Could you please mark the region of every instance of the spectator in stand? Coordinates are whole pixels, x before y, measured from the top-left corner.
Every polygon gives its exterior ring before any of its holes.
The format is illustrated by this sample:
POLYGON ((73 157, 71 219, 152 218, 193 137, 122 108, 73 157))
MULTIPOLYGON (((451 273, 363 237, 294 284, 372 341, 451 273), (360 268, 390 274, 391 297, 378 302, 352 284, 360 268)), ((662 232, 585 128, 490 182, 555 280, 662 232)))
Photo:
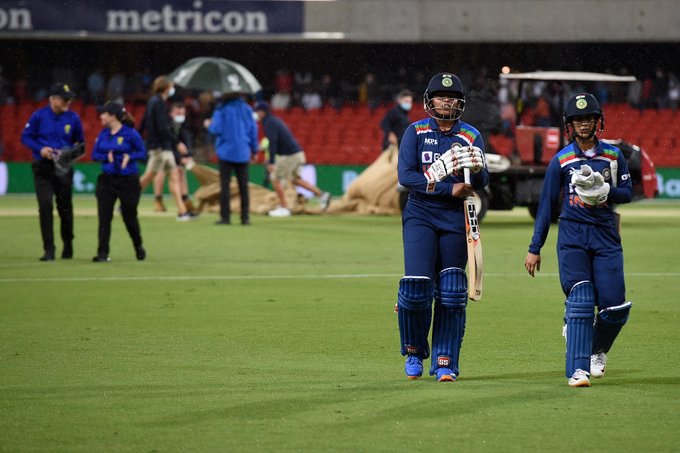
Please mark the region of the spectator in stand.
POLYGON ((105 79, 101 68, 96 68, 88 77, 86 83, 87 88, 85 101, 86 103, 95 104, 99 105, 99 104, 103 103, 103 100, 105 88, 105 79))
POLYGON ((273 217, 287 217, 291 215, 285 195, 284 186, 289 180, 295 186, 304 188, 314 193, 319 199, 320 206, 322 211, 327 210, 330 202, 330 193, 321 191, 318 187, 302 179, 300 172, 305 163, 305 155, 299 144, 283 121, 271 113, 269 104, 265 102, 258 102, 255 106, 255 110, 264 130, 265 135, 269 142, 269 162, 266 169, 270 174, 271 180, 279 199, 279 206, 268 214, 273 217))
POLYGON ((74 94, 66 83, 57 83, 49 90, 49 104, 33 113, 25 126, 21 139, 22 143, 32 151, 34 161, 32 166, 39 209, 39 214, 44 253, 39 261, 55 261, 55 247, 53 231, 53 198, 56 198, 57 210, 61 220, 61 237, 63 242, 62 259, 71 259, 73 255, 73 212, 72 199, 73 169, 71 168, 64 174, 56 171, 54 160, 63 148, 70 148, 84 141, 81 121, 78 115, 68 110, 74 94))
MULTIPOLYGON (((173 131, 166 100, 174 94, 175 90, 173 83, 164 76, 158 76, 152 84, 152 95, 148 102, 143 122, 142 130, 146 132, 146 139, 149 156, 147 167, 140 181, 143 190, 152 180, 156 173, 163 170, 169 175, 169 189, 175 201, 178 210, 177 221, 183 221, 195 220, 196 215, 188 210, 182 199, 179 181, 179 175, 173 150, 176 149, 185 156, 188 152, 186 144, 182 143, 173 131)), ((156 204, 162 204, 161 200, 156 199, 156 204)))
POLYGON ((106 90, 106 98, 113 101, 118 102, 122 104, 124 101, 124 97, 126 82, 125 76, 120 73, 116 73, 111 76, 108 82, 106 90))
POLYGON ((231 198, 230 189, 231 175, 235 171, 239 188, 241 207, 241 225, 250 225, 249 212, 249 194, 248 190, 249 174, 249 164, 256 154, 258 147, 258 132, 252 109, 238 94, 224 95, 214 112, 211 120, 206 120, 204 125, 216 138, 215 148, 219 161, 219 166, 221 190, 220 195, 220 218, 215 224, 228 226, 231 222, 231 213, 230 204, 231 198))
POLYGON ((271 97, 271 103, 272 109, 277 110, 285 110, 291 107, 292 101, 289 91, 281 91, 276 93, 271 97))
POLYGON ((661 67, 656 67, 654 79, 652 85, 652 91, 651 95, 652 99, 652 102, 657 109, 667 108, 668 83, 668 79, 664 71, 661 67))
POLYGON ((675 114, 680 100, 680 83, 677 77, 674 73, 668 73, 668 102, 669 106, 675 114))
POLYGON ((102 162, 102 173, 98 178, 96 190, 99 223, 97 255, 91 260, 95 262, 109 262, 109 247, 115 202, 120 199, 120 208, 123 220, 134 247, 137 260, 144 260, 147 254, 142 245, 141 231, 137 214, 137 209, 141 194, 141 189, 137 164, 146 160, 146 149, 141 137, 134 127, 134 122, 120 103, 110 101, 97 109, 104 128, 97 138, 92 154, 92 161, 102 162))
POLYGON ((392 145, 398 147, 406 129, 410 125, 409 114, 413 105, 413 94, 410 90, 403 89, 395 96, 396 105, 387 111, 380 124, 384 136, 382 149, 385 150, 392 145))
POLYGON ((371 110, 375 109, 378 105, 379 101, 378 85, 375 76, 371 73, 367 73, 364 77, 358 88, 358 100, 360 104, 366 104, 371 110))
POLYGON ((276 71, 275 76, 275 88, 276 92, 286 93, 290 93, 293 89, 293 77, 288 69, 283 68, 276 71))
POLYGON ((323 105, 323 103, 320 95, 313 86, 309 85, 306 89, 301 99, 301 104, 303 108, 307 111, 320 109, 323 105))
POLYGON ((333 107, 334 109, 339 110, 342 106, 340 99, 341 97, 340 88, 336 81, 333 78, 331 74, 327 73, 322 76, 320 87, 320 94, 324 105, 333 107))

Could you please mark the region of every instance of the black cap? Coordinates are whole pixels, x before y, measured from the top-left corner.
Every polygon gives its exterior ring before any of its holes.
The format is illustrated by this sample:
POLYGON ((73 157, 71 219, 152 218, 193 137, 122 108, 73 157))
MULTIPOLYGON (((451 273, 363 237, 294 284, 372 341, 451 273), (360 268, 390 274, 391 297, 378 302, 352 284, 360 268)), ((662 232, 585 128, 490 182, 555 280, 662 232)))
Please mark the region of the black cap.
POLYGON ((254 106, 254 110, 256 111, 261 110, 267 113, 269 113, 270 109, 270 105, 267 102, 263 101, 258 101, 254 106))
POLYGON ((434 93, 458 93, 464 96, 465 94, 461 80, 455 75, 451 73, 438 73, 431 78, 429 82, 426 90, 431 98, 434 93))
POLYGON ((71 89, 69 85, 65 83, 55 83, 51 88, 49 92, 49 96, 59 96, 66 100, 72 99, 76 95, 71 89))
POLYGON ((116 116, 119 120, 122 119, 123 115, 126 111, 122 104, 114 101, 109 101, 101 106, 97 107, 97 112, 101 114, 102 113, 107 113, 111 115, 116 116))

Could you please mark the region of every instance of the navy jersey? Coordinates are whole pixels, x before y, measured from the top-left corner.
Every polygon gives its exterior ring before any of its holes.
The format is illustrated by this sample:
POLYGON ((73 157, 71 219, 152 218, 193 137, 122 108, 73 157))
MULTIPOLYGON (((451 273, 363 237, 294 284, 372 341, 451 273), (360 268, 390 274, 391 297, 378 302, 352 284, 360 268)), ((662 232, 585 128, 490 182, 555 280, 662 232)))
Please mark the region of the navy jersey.
POLYGON ((624 157, 620 149, 598 140, 595 155, 591 158, 585 156, 576 143, 572 142, 556 154, 551 160, 547 169, 537 213, 533 238, 528 252, 538 255, 546 240, 550 224, 551 213, 562 197, 563 205, 559 219, 616 229, 616 217, 613 209, 615 204, 631 202, 634 196, 629 171, 624 157), (571 181, 572 172, 581 168, 583 164, 589 165, 593 170, 602 174, 606 182, 610 183, 610 191, 606 202, 596 206, 587 205, 579 198, 571 181), (616 187, 612 183, 611 164, 614 160, 618 163, 616 187))
POLYGON ((104 174, 121 175, 134 175, 139 173, 137 162, 146 160, 147 154, 142 138, 134 128, 123 124, 121 129, 113 135, 107 127, 100 133, 95 143, 92 153, 92 160, 102 162, 102 169, 104 174), (125 154, 129 155, 129 162, 125 168, 120 168, 125 154), (114 161, 109 163, 108 155, 111 150, 113 153, 114 161))
POLYGON ((56 114, 49 105, 34 112, 25 126, 21 138, 22 143, 30 149, 31 149, 34 160, 39 161, 43 159, 39 151, 44 147, 50 147, 56 150, 70 148, 76 143, 84 142, 81 120, 76 113, 70 111, 66 111, 60 114, 56 114))
POLYGON ((284 122, 279 118, 271 114, 267 114, 262 121, 264 132, 269 141, 269 151, 270 155, 269 160, 271 164, 275 163, 275 155, 291 155, 302 151, 302 148, 284 122))
MULTIPOLYGON (((399 183, 410 190, 409 202, 420 207, 458 211, 462 211, 464 198, 452 197, 453 184, 464 182, 464 177, 462 173, 449 176, 442 181, 436 184, 432 192, 428 192, 426 179, 424 173, 434 161, 451 148, 453 144, 458 143, 464 146, 472 145, 484 150, 484 143, 478 130, 466 123, 458 120, 451 130, 446 132, 441 132, 436 121, 430 117, 409 125, 404 134, 399 148, 398 171, 399 183)), ((471 174, 471 184, 476 190, 481 190, 488 184, 489 178, 487 166, 477 174, 471 174)))

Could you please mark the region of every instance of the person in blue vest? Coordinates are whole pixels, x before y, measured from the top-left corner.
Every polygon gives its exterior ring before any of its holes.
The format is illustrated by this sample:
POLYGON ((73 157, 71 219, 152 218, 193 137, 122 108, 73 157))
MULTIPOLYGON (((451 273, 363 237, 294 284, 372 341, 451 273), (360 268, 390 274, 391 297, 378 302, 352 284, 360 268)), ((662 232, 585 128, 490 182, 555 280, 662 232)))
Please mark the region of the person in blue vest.
POLYGON ((423 374, 423 360, 430 356, 428 337, 432 322, 432 358, 429 372, 440 382, 455 381, 459 375, 459 358, 465 327, 468 293, 465 269, 467 261, 466 230, 464 200, 474 189, 481 190, 488 184, 489 177, 485 162, 483 141, 477 129, 460 120, 465 107, 465 92, 459 77, 450 73, 439 73, 432 77, 423 95, 425 112, 431 117, 410 124, 404 134, 399 148, 398 169, 398 182, 409 190, 409 197, 402 214, 405 275, 399 282, 397 309, 402 356, 406 356, 404 367, 407 379, 418 379, 423 374), (465 183, 464 172, 465 168, 471 172, 470 184, 465 183), (434 315, 431 307, 434 298, 434 315))
POLYGON ((96 192, 98 211, 98 243, 97 254, 92 260, 96 262, 109 262, 109 246, 115 202, 120 199, 120 209, 124 223, 133 244, 137 260, 144 260, 147 254, 142 244, 141 230, 138 219, 137 210, 141 194, 138 163, 146 161, 147 151, 140 135, 134 127, 134 122, 121 103, 110 101, 98 108, 103 129, 96 140, 92 154, 92 161, 102 162, 102 172, 97 181, 96 192))
POLYGON ((540 270, 541 258, 540 252, 548 235, 552 211, 562 201, 557 244, 557 254, 561 286, 566 298, 563 334, 566 338, 566 376, 570 387, 590 387, 590 377, 602 377, 605 372, 608 352, 628 318, 632 302, 626 302, 622 248, 617 215, 614 210, 615 205, 632 201, 633 189, 625 158, 619 149, 598 139, 595 133, 604 131, 604 114, 597 100, 592 94, 582 93, 572 97, 564 109, 564 125, 571 142, 552 158, 547 169, 536 218, 533 237, 525 260, 525 268, 532 277, 540 270))
POLYGON ((69 168, 65 173, 57 172, 54 161, 62 151, 84 142, 81 121, 77 114, 69 110, 74 94, 67 83, 57 83, 49 90, 49 104, 33 113, 26 124, 21 137, 22 143, 31 150, 33 159, 32 167, 39 209, 40 224, 44 253, 39 261, 55 261, 55 246, 53 228, 53 199, 56 199, 57 210, 61 221, 61 237, 63 244, 61 259, 69 259, 73 258, 73 206, 72 201, 73 169, 69 168))

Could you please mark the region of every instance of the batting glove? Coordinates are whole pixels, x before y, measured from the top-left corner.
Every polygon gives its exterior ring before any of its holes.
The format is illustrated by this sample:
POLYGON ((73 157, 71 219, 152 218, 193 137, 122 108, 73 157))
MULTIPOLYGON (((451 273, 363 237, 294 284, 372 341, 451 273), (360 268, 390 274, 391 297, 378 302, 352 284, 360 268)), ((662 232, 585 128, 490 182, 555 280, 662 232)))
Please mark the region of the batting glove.
POLYGON ((575 185, 575 190, 580 199, 586 204, 592 206, 596 206, 603 203, 607 200, 610 189, 610 184, 605 182, 599 186, 595 186, 589 189, 582 188, 578 185, 575 185))
POLYGON ((450 149, 442 155, 432 164, 424 174, 429 184, 441 181, 453 173, 454 169, 453 160, 453 154, 450 149))

